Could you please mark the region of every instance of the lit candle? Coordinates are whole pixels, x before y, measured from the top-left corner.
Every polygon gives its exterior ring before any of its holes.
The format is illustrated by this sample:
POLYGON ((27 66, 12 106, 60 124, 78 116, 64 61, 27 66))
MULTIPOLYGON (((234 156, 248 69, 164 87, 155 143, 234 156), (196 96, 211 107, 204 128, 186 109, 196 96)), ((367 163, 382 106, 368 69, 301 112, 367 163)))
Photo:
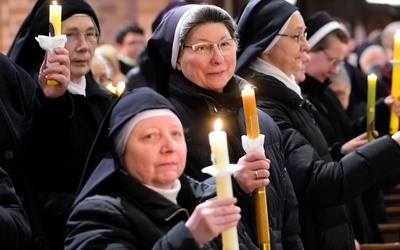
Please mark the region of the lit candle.
POLYGON ((122 81, 118 83, 116 89, 116 93, 119 97, 124 91, 125 87, 125 82, 122 81))
MULTIPOLYGON (((62 9, 61 5, 58 5, 56 1, 52 1, 54 2, 49 7, 49 36, 51 37, 59 35, 61 35, 61 17, 62 9)), ((58 82, 55 80, 47 80, 47 84, 50 85, 58 85, 58 82)))
POLYGON ((52 2, 54 3, 50 5, 49 14, 49 19, 50 25, 49 32, 49 36, 54 36, 61 35, 61 20, 62 6, 57 4, 56 0, 52 2))
MULTIPOLYGON (((227 137, 226 132, 221 130, 222 127, 222 123, 220 119, 217 119, 215 126, 215 131, 210 132, 209 137, 209 143, 210 143, 214 166, 217 171, 227 171, 229 167, 229 158, 227 142, 227 137)), ((220 176, 216 175, 215 180, 216 178, 217 198, 224 198, 233 197, 231 174, 225 174, 220 176)), ((222 237, 223 249, 230 250, 239 250, 238 242, 237 227, 232 227, 222 232, 222 237)))
POLYGON ((242 92, 241 91, 244 110, 246 129, 247 135, 249 139, 254 139, 258 137, 260 133, 259 128, 259 123, 258 119, 256 103, 255 98, 255 94, 254 90, 250 85, 246 85, 242 92))
MULTIPOLYGON (((270 248, 269 221, 268 217, 267 196, 266 187, 258 188, 253 192, 254 205, 256 221, 257 233, 257 239, 261 249, 265 250, 269 250, 270 248)), ((245 118, 247 138, 254 139, 258 138, 260 134, 258 117, 257 113, 257 109, 254 89, 250 85, 246 85, 241 93, 245 118)))
POLYGON ((371 74, 369 75, 368 76, 368 88, 367 109, 367 137, 368 141, 372 141, 374 139, 373 132, 375 129, 375 113, 376 93, 376 85, 377 77, 375 74, 371 74))
MULTIPOLYGON (((400 92, 400 30, 397 30, 397 31, 394 36, 393 60, 392 71, 392 76, 391 95, 394 99, 396 104, 398 100, 400 92)), ((389 129, 390 134, 393 134, 397 132, 399 128, 399 117, 395 114, 394 109, 394 105, 392 105, 390 119, 390 131, 389 129)))

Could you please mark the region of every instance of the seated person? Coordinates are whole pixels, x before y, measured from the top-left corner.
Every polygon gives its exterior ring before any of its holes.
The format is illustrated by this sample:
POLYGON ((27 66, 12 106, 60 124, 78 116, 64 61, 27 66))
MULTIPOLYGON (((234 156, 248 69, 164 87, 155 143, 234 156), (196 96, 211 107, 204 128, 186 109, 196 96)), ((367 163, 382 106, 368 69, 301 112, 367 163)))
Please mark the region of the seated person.
MULTIPOLYGON (((119 249, 222 249, 221 241, 217 236, 226 229, 237 226, 241 217, 239 207, 235 206, 236 198, 212 199, 215 195, 215 186, 199 183, 183 174, 186 161, 187 149, 182 125, 169 101, 148 87, 143 87, 126 92, 111 110, 100 130, 85 172, 91 175, 76 200, 67 222, 67 233, 65 241, 65 249, 104 249, 105 247, 119 249), (92 163, 98 165, 92 173, 92 163)), ((240 249, 257 249, 243 229, 242 223, 238 225, 240 249)))

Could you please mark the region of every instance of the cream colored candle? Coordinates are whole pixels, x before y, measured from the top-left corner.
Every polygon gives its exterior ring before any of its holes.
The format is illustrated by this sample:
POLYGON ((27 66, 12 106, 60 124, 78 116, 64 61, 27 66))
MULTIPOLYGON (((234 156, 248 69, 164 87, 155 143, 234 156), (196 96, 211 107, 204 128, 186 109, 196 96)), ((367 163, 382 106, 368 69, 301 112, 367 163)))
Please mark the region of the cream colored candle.
MULTIPOLYGON (((52 2, 54 3, 49 6, 49 36, 51 37, 59 35, 61 35, 61 31, 62 9, 61 5, 58 5, 56 1, 52 2)), ((50 85, 58 85, 58 82, 55 80, 47 80, 47 84, 50 85)))
POLYGON ((367 133, 367 137, 368 141, 372 141, 374 139, 373 132, 375 129, 375 114, 376 94, 376 85, 377 77, 375 74, 372 74, 368 75, 368 88, 367 109, 367 129, 366 127, 367 133))
MULTIPOLYGON (((217 119, 215 126, 215 131, 210 132, 209 137, 209 141, 211 148, 212 156, 216 170, 217 171, 227 171, 229 167, 229 158, 227 142, 227 137, 226 132, 222 131, 222 123, 220 119, 217 119)), ((216 178, 217 196, 219 198, 226 198, 233 197, 232 183, 231 178, 231 174, 225 174, 220 176, 216 175, 215 180, 216 178)), ((222 236, 223 250, 239 250, 237 228, 233 227, 222 232, 222 236)))
POLYGON ((61 23, 62 17, 61 19, 62 11, 62 6, 57 4, 57 2, 55 1, 52 2, 54 3, 49 6, 49 19, 50 25, 49 36, 54 36, 61 35, 61 23))
MULTIPOLYGON (((393 60, 392 76, 391 95, 395 100, 396 103, 400 97, 400 43, 400 30, 397 30, 397 31, 394 36, 393 60)), ((394 105, 392 105, 390 119, 390 131, 389 129, 390 134, 393 134, 397 132, 399 128, 399 117, 395 114, 394 109, 394 105)))

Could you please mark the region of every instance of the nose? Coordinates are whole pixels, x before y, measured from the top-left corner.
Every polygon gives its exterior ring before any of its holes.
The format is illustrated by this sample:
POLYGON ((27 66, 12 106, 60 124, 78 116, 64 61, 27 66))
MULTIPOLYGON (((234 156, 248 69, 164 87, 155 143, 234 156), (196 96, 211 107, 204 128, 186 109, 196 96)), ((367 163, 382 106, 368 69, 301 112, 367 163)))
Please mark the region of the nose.
POLYGON ((224 61, 224 57, 223 53, 217 44, 215 44, 212 51, 211 52, 212 62, 218 64, 222 63, 224 61))
POLYGON ((81 49, 84 48, 88 48, 88 43, 86 39, 85 35, 81 34, 79 34, 79 39, 77 41, 77 48, 81 49))
POLYGON ((167 134, 169 135, 165 136, 164 135, 162 147, 161 149, 163 153, 168 153, 173 152, 176 146, 176 142, 171 135, 167 134))
POLYGON ((307 40, 305 39, 302 44, 302 47, 304 51, 309 51, 311 48, 307 40))

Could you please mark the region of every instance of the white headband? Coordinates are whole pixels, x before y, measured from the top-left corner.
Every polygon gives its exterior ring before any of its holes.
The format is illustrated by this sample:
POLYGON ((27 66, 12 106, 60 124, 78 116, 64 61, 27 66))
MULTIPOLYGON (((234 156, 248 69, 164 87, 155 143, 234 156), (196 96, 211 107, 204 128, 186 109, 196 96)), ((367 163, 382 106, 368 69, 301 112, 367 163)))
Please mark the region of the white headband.
MULTIPOLYGON (((298 14, 301 15, 299 11, 297 10, 292 13, 292 14, 287 20, 277 34, 282 34, 286 29, 289 24, 289 23, 292 18, 294 14, 298 14)), ((282 36, 276 35, 269 45, 268 46, 264 51, 265 52, 267 52, 272 49, 272 48, 278 41, 281 37, 282 36)))
POLYGON ((191 8, 184 13, 180 18, 175 30, 172 46, 171 63, 172 68, 175 69, 176 69, 176 63, 177 63, 180 46, 180 40, 182 36, 181 31, 182 33, 182 26, 187 17, 195 10, 202 6, 196 6, 192 8, 191 8))
POLYGON ((323 26, 308 39, 308 42, 310 46, 310 48, 312 48, 321 40, 328 34, 334 30, 338 29, 342 29, 341 28, 340 24, 336 21, 333 21, 328 23, 323 26))
POLYGON ((171 115, 176 116, 174 112, 173 112, 169 109, 154 109, 152 110, 148 110, 140 112, 134 116, 127 122, 125 124, 120 130, 115 133, 113 140, 115 151, 121 164, 122 164, 122 158, 125 151, 126 144, 129 136, 132 130, 136 125, 141 120, 153 117, 160 116, 166 116, 171 115))

